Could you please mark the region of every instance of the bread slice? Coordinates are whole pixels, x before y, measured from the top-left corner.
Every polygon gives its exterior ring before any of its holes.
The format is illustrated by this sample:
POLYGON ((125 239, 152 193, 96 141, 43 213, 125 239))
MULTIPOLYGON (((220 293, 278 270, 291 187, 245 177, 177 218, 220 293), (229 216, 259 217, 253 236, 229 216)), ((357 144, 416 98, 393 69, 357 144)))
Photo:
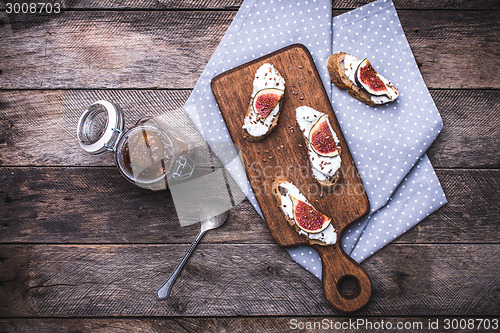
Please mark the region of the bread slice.
POLYGON ((283 104, 285 89, 285 81, 277 69, 271 63, 264 63, 256 71, 253 83, 253 89, 248 108, 243 122, 244 138, 250 141, 259 141, 264 139, 271 134, 278 124, 279 116, 281 112, 283 104), (268 114, 266 118, 262 118, 260 114, 254 109, 253 104, 254 99, 262 92, 263 94, 274 93, 277 91, 281 91, 281 97, 276 107, 268 114))
MULTIPOLYGON (((281 204, 281 194, 279 190, 279 185, 283 183, 288 181, 285 177, 281 176, 275 178, 272 185, 272 193, 275 199, 275 201, 279 209, 282 211, 281 204)), ((283 211, 283 214, 290 225, 295 228, 297 232, 301 229, 296 225, 292 219, 290 219, 283 211)))
POLYGON ((340 169, 341 157, 341 149, 339 140, 328 119, 328 116, 324 113, 318 111, 308 106, 301 106, 296 109, 296 121, 303 135, 304 141, 307 148, 308 158, 312 169, 313 175, 320 185, 327 188, 330 188, 336 185, 340 179, 341 175, 340 169), (310 131, 316 122, 323 118, 325 116, 329 125, 338 149, 338 153, 335 157, 320 156, 314 152, 309 139, 310 131), (318 179, 318 178, 315 172, 322 174, 327 179, 318 179), (334 170, 333 167, 337 164, 337 169, 330 177, 329 175, 334 170), (332 165, 332 169, 328 170, 327 164, 332 165))
MULTIPOLYGON (((279 210, 282 211, 283 215, 290 226, 294 228, 298 234, 301 230, 289 216, 283 212, 281 205, 281 194, 279 189, 281 184, 285 182, 290 182, 284 177, 280 176, 275 178, 272 185, 272 193, 279 210)), ((317 239, 312 239, 303 234, 311 245, 317 245, 326 246, 331 245, 317 239)), ((335 229, 332 230, 335 232, 335 239, 334 244, 336 241, 337 237, 335 229)))
MULTIPOLYGON (((245 131, 244 138, 248 140, 249 141, 254 142, 261 141, 271 134, 277 126, 279 117, 281 112, 284 98, 280 98, 282 99, 279 102, 279 111, 276 116, 268 130, 264 135, 258 136, 252 136, 245 128, 244 131, 245 131)), ((253 99, 249 102, 249 106, 246 114, 245 117, 249 116, 251 112, 255 112, 253 109, 252 103, 253 99)))
POLYGON ((327 65, 331 80, 335 85, 341 89, 347 90, 350 95, 364 103, 370 106, 377 105, 372 99, 370 94, 363 90, 359 87, 353 82, 349 79, 345 72, 344 60, 347 53, 341 52, 331 55, 328 60, 328 65, 327 65))
POLYGON ((332 176, 325 180, 320 180, 316 178, 317 182, 324 187, 329 188, 330 188, 336 185, 339 181, 341 177, 340 174, 340 169, 336 171, 336 173, 332 176))

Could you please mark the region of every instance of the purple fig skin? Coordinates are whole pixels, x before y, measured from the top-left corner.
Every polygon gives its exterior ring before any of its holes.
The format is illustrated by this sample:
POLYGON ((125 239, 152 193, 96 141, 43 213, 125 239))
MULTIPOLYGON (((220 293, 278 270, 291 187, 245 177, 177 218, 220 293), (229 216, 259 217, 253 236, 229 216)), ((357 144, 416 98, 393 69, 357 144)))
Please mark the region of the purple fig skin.
POLYGON ((374 69, 368 59, 365 58, 359 65, 355 72, 355 81, 358 86, 369 94, 377 96, 385 96, 390 97, 387 87, 383 81, 378 77, 378 73, 374 69))
POLYGON ((338 148, 334 138, 333 134, 329 125, 327 117, 323 116, 312 126, 308 139, 312 147, 315 152, 322 156, 332 157, 338 155, 338 148))
POLYGON ((330 223, 331 219, 319 212, 312 206, 298 199, 292 197, 294 218, 297 225, 301 229, 306 232, 311 233, 318 233, 324 230, 330 223))
POLYGON ((270 88, 261 90, 256 94, 252 103, 254 110, 264 119, 268 117, 274 109, 279 102, 283 96, 283 91, 278 89, 270 88))

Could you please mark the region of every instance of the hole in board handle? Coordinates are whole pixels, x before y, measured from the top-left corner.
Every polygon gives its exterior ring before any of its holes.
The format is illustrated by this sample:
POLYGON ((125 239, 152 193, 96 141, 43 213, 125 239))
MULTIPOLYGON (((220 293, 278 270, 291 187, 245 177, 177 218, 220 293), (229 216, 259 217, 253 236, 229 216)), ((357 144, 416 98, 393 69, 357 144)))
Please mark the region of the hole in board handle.
POLYGON ((343 298, 348 299, 354 299, 359 296, 359 295, 361 291, 359 279, 354 276, 350 275, 347 275, 340 278, 337 284, 337 289, 339 293, 343 298))

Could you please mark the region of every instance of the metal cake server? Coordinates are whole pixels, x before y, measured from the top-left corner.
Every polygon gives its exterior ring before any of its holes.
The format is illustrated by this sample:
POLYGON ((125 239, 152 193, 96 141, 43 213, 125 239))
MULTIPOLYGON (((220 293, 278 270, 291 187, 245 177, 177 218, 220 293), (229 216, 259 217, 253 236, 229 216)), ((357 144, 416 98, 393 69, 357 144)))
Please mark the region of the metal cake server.
POLYGON ((203 205, 200 211, 200 217, 202 218, 201 227, 199 232, 189 248, 174 271, 164 285, 156 292, 159 299, 163 299, 168 297, 177 277, 190 256, 205 233, 209 230, 215 229, 223 225, 226 220, 229 212, 221 206, 216 200, 203 205))

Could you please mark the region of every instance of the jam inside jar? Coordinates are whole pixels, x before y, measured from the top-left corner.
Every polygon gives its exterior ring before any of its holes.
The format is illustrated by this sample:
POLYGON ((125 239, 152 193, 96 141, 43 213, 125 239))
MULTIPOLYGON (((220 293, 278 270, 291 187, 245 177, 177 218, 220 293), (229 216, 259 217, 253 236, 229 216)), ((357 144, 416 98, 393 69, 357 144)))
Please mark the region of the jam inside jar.
POLYGON ((98 101, 90 106, 81 116, 78 127, 78 135, 82 148, 91 154, 98 154, 107 151, 114 151, 116 164, 123 176, 128 180, 141 187, 153 190, 166 189, 169 180, 179 180, 191 177, 195 166, 190 156, 190 145, 187 140, 166 125, 151 118, 144 118, 138 121, 135 126, 123 133, 123 116, 121 110, 115 105, 106 101, 98 101), (100 123, 104 128, 95 130, 100 123), (93 133, 98 133, 97 137, 91 137, 93 133), (99 118, 99 124, 95 125, 99 118), (104 116, 105 121, 101 121, 104 116))

